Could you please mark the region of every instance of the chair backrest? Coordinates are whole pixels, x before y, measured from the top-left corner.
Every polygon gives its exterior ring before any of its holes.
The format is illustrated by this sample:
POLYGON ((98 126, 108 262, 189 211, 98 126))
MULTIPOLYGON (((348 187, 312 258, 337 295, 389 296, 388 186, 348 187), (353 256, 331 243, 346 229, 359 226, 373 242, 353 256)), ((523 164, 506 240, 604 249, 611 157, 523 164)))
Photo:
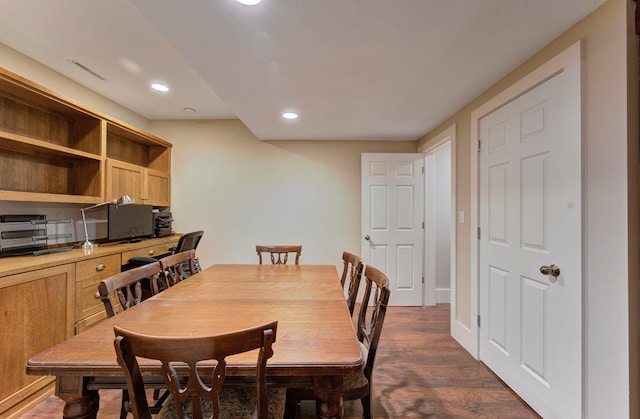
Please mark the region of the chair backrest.
MULTIPOLYGON (((181 236, 176 246, 169 249, 174 253, 179 253, 190 250, 196 250, 197 247, 205 231, 195 231, 193 232, 187 233, 181 236)), ((199 261, 198 257, 195 257, 192 265, 186 264, 184 265, 185 270, 183 274, 185 278, 201 271, 202 270, 199 261)))
POLYGON ((389 281, 386 275, 374 267, 367 265, 364 271, 363 277, 366 283, 365 291, 359 313, 357 331, 358 339, 368 347, 368 352, 364 374, 370 380, 380 337, 390 295, 389 281), (367 312, 371 308, 371 315, 367 319, 367 312))
POLYGON ((114 343, 118 362, 124 371, 133 413, 135 418, 151 418, 145 392, 143 377, 136 356, 161 361, 163 378, 176 403, 178 418, 183 419, 182 404, 188 400, 192 403, 193 417, 199 419, 203 417, 201 399, 210 401, 213 407, 214 417, 218 417, 218 396, 225 379, 226 357, 258 348, 256 380, 257 408, 258 418, 267 419, 266 362, 273 354, 272 345, 276 338, 277 321, 270 323, 242 330, 220 335, 196 337, 152 336, 125 330, 115 326, 114 330, 116 337, 114 343), (196 363, 210 360, 215 361, 213 368, 196 369, 196 363), (180 376, 188 377, 188 381, 180 380, 180 376), (202 376, 208 372, 207 377, 202 376))
POLYGON ((157 260, 155 263, 151 263, 119 273, 103 280, 98 285, 98 290, 100 298, 104 305, 108 317, 112 317, 116 314, 115 307, 111 298, 111 294, 114 290, 124 311, 135 305, 139 304, 143 300, 141 281, 146 278, 150 278, 151 290, 152 296, 159 292, 157 279, 161 271, 161 265, 157 260))
POLYGON ((262 264, 262 253, 270 253, 271 264, 287 264, 289 253, 295 253, 295 265, 299 265, 299 260, 301 253, 302 245, 256 245, 256 251, 259 258, 259 263, 262 264))
POLYGON ((350 314, 353 314, 362 274, 363 268, 362 259, 356 255, 345 251, 342 256, 343 264, 344 265, 341 280, 341 284, 343 288, 347 282, 347 278, 349 278, 347 295, 346 300, 347 306, 348 304, 350 314))
POLYGON ((197 247, 205 231, 196 231, 194 232, 186 233, 181 236, 175 248, 174 253, 179 253, 188 250, 195 250, 197 247))
POLYGON ((167 256, 159 260, 162 270, 160 277, 163 289, 166 289, 187 278, 191 275, 191 272, 196 272, 195 263, 195 250, 192 249, 167 256))

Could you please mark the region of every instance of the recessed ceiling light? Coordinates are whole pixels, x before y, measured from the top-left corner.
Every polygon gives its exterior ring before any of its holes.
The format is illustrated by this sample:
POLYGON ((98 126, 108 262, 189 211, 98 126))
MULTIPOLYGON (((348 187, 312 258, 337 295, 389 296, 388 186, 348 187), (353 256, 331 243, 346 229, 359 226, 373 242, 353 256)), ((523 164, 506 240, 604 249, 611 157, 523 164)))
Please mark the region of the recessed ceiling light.
POLYGON ((282 115, 282 117, 286 119, 293 120, 298 118, 298 114, 294 112, 284 112, 282 115))
POLYGON ((169 91, 169 87, 165 84, 161 83, 152 83, 151 85, 152 89, 153 89, 159 92, 167 92, 169 91))
POLYGON ((259 4, 262 1, 260 0, 236 0, 237 2, 242 4, 245 5, 251 6, 259 4))

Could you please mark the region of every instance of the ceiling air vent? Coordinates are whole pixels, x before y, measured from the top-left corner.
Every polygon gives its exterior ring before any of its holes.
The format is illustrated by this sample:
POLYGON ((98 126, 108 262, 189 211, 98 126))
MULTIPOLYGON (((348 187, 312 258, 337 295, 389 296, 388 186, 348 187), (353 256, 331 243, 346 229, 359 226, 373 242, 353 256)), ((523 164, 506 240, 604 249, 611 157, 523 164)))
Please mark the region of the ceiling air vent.
POLYGON ((70 60, 71 62, 80 68, 97 78, 103 81, 106 81, 106 79, 92 70, 87 67, 78 61, 74 60, 70 60))

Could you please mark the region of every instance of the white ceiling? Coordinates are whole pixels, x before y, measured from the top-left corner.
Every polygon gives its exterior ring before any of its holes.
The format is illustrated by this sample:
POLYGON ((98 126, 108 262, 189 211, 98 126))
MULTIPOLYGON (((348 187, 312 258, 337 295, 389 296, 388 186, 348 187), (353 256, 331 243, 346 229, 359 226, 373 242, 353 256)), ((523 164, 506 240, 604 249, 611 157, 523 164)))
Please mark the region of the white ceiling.
POLYGON ((265 0, 253 8, 229 0, 0 0, 0 42, 30 57, 117 102, 148 119, 217 119, 240 118, 259 139, 410 140, 418 139, 592 11, 606 0, 265 0), (163 81, 172 87, 166 95, 152 92, 148 85, 153 81, 163 81), (279 118, 285 109, 300 112, 300 118, 293 122, 279 118), (73 59, 106 79, 102 81, 72 63, 73 59), (196 113, 185 113, 184 107, 194 108, 196 113))

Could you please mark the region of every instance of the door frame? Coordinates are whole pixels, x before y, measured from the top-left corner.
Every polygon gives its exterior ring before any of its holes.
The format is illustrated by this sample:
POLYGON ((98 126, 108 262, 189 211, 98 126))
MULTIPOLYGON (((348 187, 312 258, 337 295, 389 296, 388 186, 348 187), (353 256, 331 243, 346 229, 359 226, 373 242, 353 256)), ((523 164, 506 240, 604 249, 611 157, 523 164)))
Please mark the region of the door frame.
MULTIPOLYGON (((470 229, 469 233, 470 247, 469 267, 470 271, 469 303, 470 305, 468 327, 461 325, 451 328, 452 336, 468 351, 477 359, 479 359, 480 334, 477 319, 480 313, 479 272, 479 247, 478 236, 480 203, 479 188, 479 120, 553 76, 576 64, 580 65, 582 44, 578 41, 484 103, 471 112, 470 151, 470 229)), ((583 346, 584 344, 584 334, 582 334, 583 346)), ((584 387, 584 373, 582 379, 584 387)))
POLYGON ((451 158, 450 172, 451 188, 450 194, 451 198, 451 226, 450 249, 450 289, 451 293, 450 297, 452 324, 456 306, 455 301, 456 265, 457 267, 456 258, 457 254, 456 247, 457 228, 456 203, 456 175, 457 171, 456 162, 456 141, 457 125, 453 124, 438 134, 432 139, 418 148, 418 152, 424 154, 425 162, 425 177, 424 184, 425 190, 424 197, 425 201, 424 206, 425 223, 424 238, 423 275, 425 279, 423 291, 423 306, 435 305, 438 301, 437 297, 435 277, 428 274, 427 263, 436 256, 429 254, 428 238, 427 201, 427 192, 428 186, 426 169, 427 165, 426 163, 427 155, 445 143, 450 142, 451 158))

